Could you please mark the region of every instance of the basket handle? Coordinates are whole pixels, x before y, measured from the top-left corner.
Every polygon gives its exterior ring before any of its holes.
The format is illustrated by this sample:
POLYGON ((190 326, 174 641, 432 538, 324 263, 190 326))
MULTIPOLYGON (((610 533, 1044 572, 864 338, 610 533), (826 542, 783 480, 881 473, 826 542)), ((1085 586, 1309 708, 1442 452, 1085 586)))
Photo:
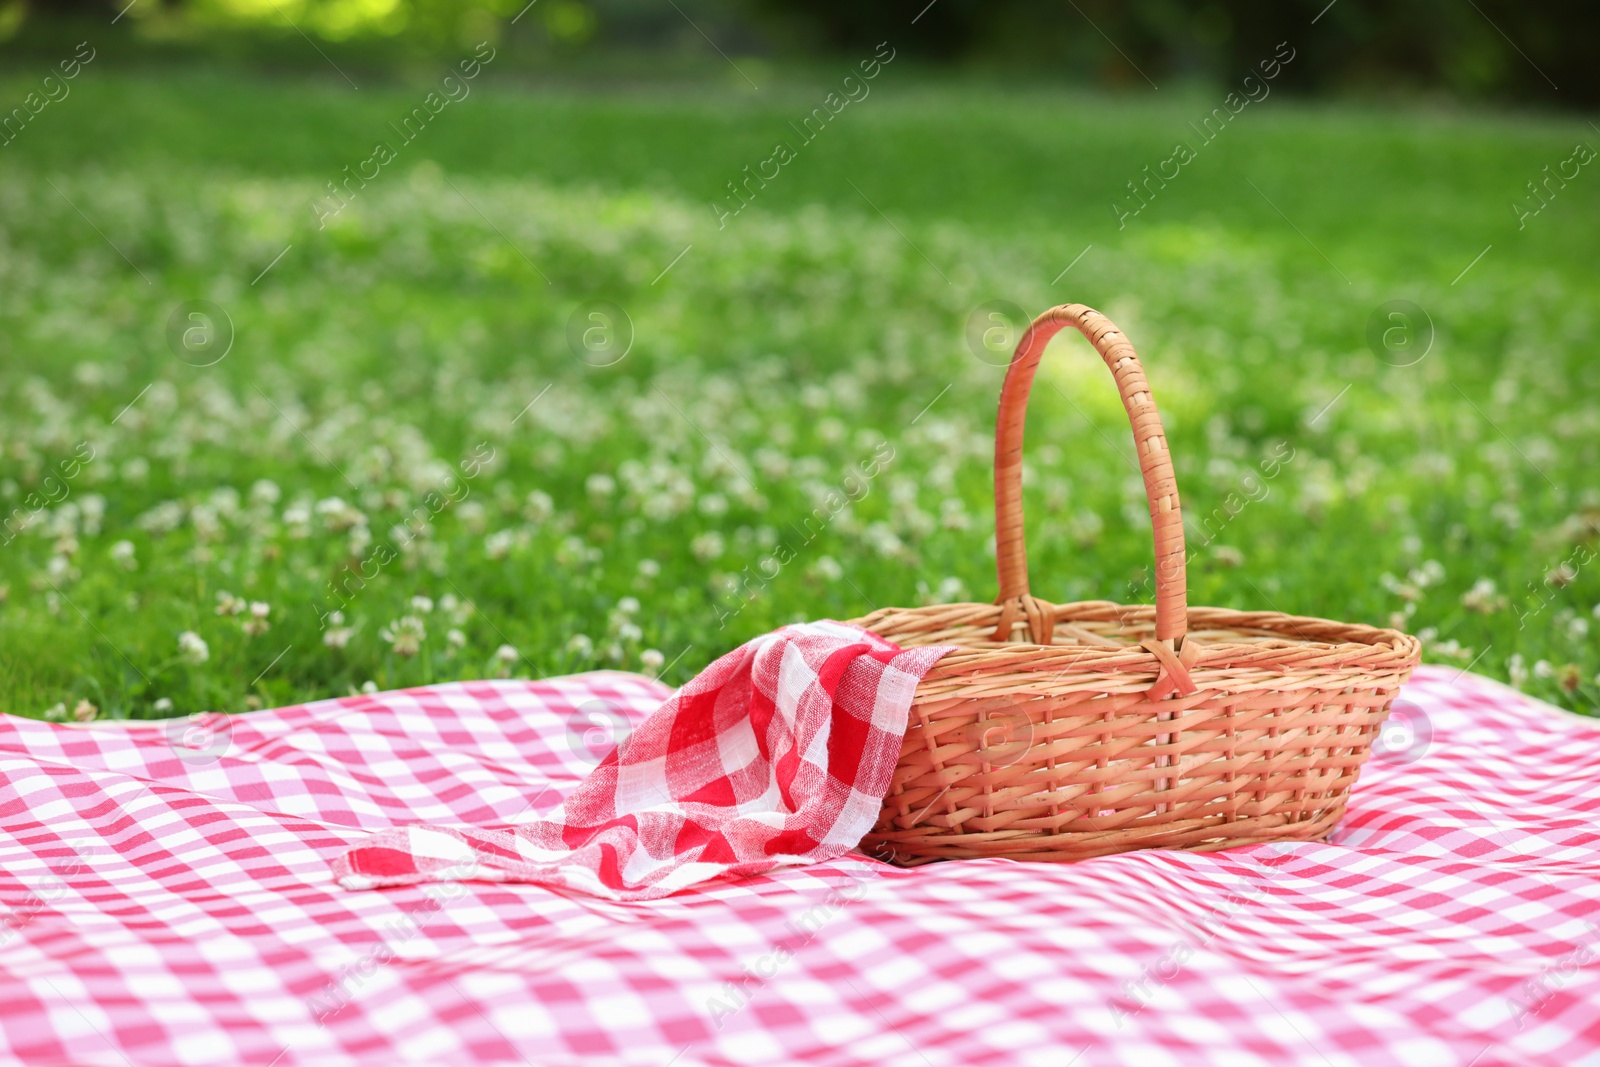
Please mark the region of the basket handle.
POLYGON ((1029 592, 1022 501, 1022 455, 1027 404, 1037 365, 1049 340, 1065 326, 1074 326, 1091 342, 1113 374, 1132 427, 1151 514, 1155 549, 1156 639, 1180 648, 1186 631, 1186 553, 1178 490, 1161 420, 1133 346, 1108 318, 1082 304, 1056 306, 1038 316, 1022 337, 1010 363, 1000 398, 995 455, 996 543, 1000 596, 996 602, 1004 606, 1002 630, 1009 631, 1011 621, 1024 614, 1036 643, 1049 643, 1049 621, 1043 619, 1029 592))

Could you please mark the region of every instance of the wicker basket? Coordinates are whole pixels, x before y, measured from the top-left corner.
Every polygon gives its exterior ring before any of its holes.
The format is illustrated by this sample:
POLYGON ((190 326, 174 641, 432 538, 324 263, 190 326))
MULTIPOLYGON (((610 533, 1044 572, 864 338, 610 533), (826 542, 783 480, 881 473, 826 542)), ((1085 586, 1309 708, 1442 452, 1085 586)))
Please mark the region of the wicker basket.
POLYGON ((1398 631, 1271 613, 1186 607, 1184 535, 1175 478, 1160 418, 1134 350, 1109 319, 1080 304, 1048 310, 1032 323, 1013 356, 1001 395, 996 440, 996 530, 1000 597, 996 603, 881 609, 856 623, 902 645, 956 644, 919 684, 896 773, 877 824, 861 848, 908 866, 940 859, 1002 856, 1065 862, 1146 847, 1213 850, 1263 841, 1322 839, 1333 829, 1395 695, 1419 660, 1419 643, 1398 631), (1068 324, 1089 338, 1115 377, 1137 444, 1154 530, 1156 603, 1153 608, 1100 601, 1054 605, 1029 593, 1021 500, 1021 456, 1027 400, 1037 364, 1048 341, 1068 324))

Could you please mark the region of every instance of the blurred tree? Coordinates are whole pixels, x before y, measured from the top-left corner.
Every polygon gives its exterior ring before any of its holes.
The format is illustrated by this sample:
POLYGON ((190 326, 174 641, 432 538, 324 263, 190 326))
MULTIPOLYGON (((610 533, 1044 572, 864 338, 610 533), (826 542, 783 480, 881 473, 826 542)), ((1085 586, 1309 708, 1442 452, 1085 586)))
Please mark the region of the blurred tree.
POLYGON ((1592 106, 1600 102, 1600 66, 1592 58, 1593 43, 1600 38, 1600 5, 1564 0, 1531 5, 1508 0, 1315 0, 1286 4, 1278 0, 990 0, 897 0, 871 5, 842 0, 748 0, 751 11, 782 26, 806 46, 855 52, 888 38, 908 54, 932 61, 958 60, 1032 71, 1055 70, 1076 78, 1132 86, 1174 77, 1232 81, 1246 74, 1282 40, 1298 50, 1292 90, 1312 92, 1395 89, 1442 91, 1459 97, 1539 103, 1550 106, 1592 106))
POLYGON ((1140 86, 1172 79, 1234 82, 1286 40, 1297 52, 1293 76, 1282 87, 1296 92, 1433 91, 1461 98, 1578 107, 1600 104, 1600 67, 1589 54, 1600 33, 1600 5, 1567 0, 1528 5, 1512 0, 1215 0, 887 0, 671 0, 281 0, 132 0, 15 0, 0 0, 0 33, 27 20, 109 20, 127 7, 125 25, 186 23, 196 27, 281 32, 293 26, 331 41, 393 38, 435 48, 494 34, 516 19, 515 33, 567 46, 709 51, 708 37, 723 51, 817 57, 868 52, 881 40, 923 62, 968 64, 1110 85, 1140 86))

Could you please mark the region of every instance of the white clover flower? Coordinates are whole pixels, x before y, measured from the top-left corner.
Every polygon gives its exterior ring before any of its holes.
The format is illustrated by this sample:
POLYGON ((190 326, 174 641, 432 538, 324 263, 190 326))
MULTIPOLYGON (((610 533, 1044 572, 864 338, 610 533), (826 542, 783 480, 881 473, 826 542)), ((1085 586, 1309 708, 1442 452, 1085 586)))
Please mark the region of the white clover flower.
POLYGON ((105 498, 99 493, 88 493, 80 498, 82 524, 82 532, 87 535, 94 536, 99 534, 105 510, 105 498))
POLYGON ((322 517, 325 525, 330 531, 337 532, 366 523, 366 516, 359 510, 338 497, 330 497, 316 502, 315 513, 322 517))
POLYGON ((1505 597, 1497 594, 1497 587, 1493 579, 1484 577, 1477 580, 1469 591, 1462 595, 1461 604, 1468 610, 1483 614, 1490 614, 1507 607, 1507 601, 1505 597))
POLYGON ((565 650, 581 659, 587 659, 593 657, 594 647, 592 640, 586 635, 579 633, 572 636, 565 645, 565 650))
POLYGON ((375 682, 371 680, 366 680, 360 688, 360 692, 364 694, 374 694, 380 691, 375 682))
POLYGON ((182 505, 174 501, 167 501, 159 504, 135 518, 135 526, 159 536, 172 532, 182 523, 185 513, 182 505))
POLYGON ((1408 607, 1414 607, 1414 602, 1423 596, 1422 588, 1427 584, 1427 578, 1417 569, 1413 569, 1405 582, 1386 572, 1379 577, 1380 584, 1389 592, 1408 602, 1408 607))
POLYGON ((310 523, 312 516, 310 507, 302 502, 298 502, 285 509, 282 515, 282 521, 288 529, 289 536, 298 539, 304 539, 310 535, 310 523))
POLYGON ((428 614, 432 612, 434 608, 434 602, 431 598, 421 595, 415 595, 409 599, 410 606, 415 613, 420 614, 428 614))
POLYGON ((281 498, 281 490, 275 482, 267 479, 260 479, 253 483, 250 492, 250 499, 253 504, 269 506, 276 504, 281 498))
POLYGON ((714 531, 710 531, 697 536, 691 541, 690 548, 691 552, 699 562, 704 563, 710 562, 721 557, 725 549, 725 544, 722 535, 714 531))
POLYGON ((493 560, 503 559, 510 553, 515 541, 515 534, 510 530, 503 530, 490 534, 484 541, 484 549, 486 557, 493 560))
POLYGON ((487 522, 487 510, 481 502, 474 500, 470 500, 457 505, 456 512, 458 520, 466 531, 475 534, 481 534, 485 529, 487 522))
POLYGON ((463 631, 457 628, 450 628, 446 634, 446 642, 448 647, 452 652, 463 648, 467 642, 467 638, 463 631))
POLYGON ((828 581, 836 581, 843 577, 843 568, 833 557, 825 555, 816 560, 810 569, 814 575, 828 581))
POLYGON ((110 556, 113 561, 125 569, 131 570, 137 568, 136 551, 132 542, 125 540, 120 540, 111 545, 110 556))
POLYGON ((224 486, 218 488, 211 493, 209 499, 210 505, 217 514, 231 519, 236 516, 239 510, 240 496, 238 490, 230 486, 224 486))
POLYGON ((554 511, 554 503, 549 494, 539 490, 533 490, 528 494, 523 511, 523 515, 528 521, 537 525, 549 519, 554 511))
POLYGON ((521 659, 520 654, 516 648, 508 644, 501 644, 491 658, 494 674, 498 677, 508 677, 515 665, 521 659))
POLYGON ((1213 557, 1219 565, 1230 568, 1236 568, 1243 565, 1244 559, 1243 554, 1239 549, 1229 546, 1217 546, 1213 551, 1213 557))
POLYGON ((873 522, 866 528, 865 539, 868 545, 881 556, 895 556, 904 550, 904 543, 887 524, 880 522, 873 522))
POLYGON ((174 705, 172 700, 166 697, 162 697, 155 700, 152 705, 152 711, 158 714, 164 715, 172 711, 174 705))
POLYGON ((616 489, 616 482, 611 476, 603 473, 596 473, 588 476, 585 483, 586 490, 591 497, 600 498, 608 497, 614 494, 616 489))
POLYGON ((180 658, 189 663, 196 665, 206 662, 209 658, 209 648, 206 642, 195 631, 184 631, 178 635, 177 641, 180 658))
POLYGON ((1535 678, 1546 679, 1554 677, 1556 673, 1555 667, 1547 660, 1541 659, 1536 661, 1533 667, 1532 673, 1535 678))
POLYGON ((940 523, 945 529, 962 530, 970 528, 972 521, 970 516, 965 510, 963 502, 956 498, 945 498, 940 505, 940 523))
POLYGON ((242 628, 247 635, 257 636, 268 631, 270 627, 268 620, 271 608, 267 602, 251 601, 248 607, 250 617, 242 622, 242 628))
POLYGON ((325 518, 341 515, 348 505, 340 497, 334 496, 316 501, 313 507, 315 513, 325 518))
POLYGON ((1563 563, 1550 570, 1545 576, 1544 580, 1546 584, 1558 588, 1563 588, 1571 584, 1577 578, 1577 570, 1569 563, 1563 563))
POLYGON ((383 640, 391 645, 395 653, 403 657, 409 657, 417 654, 426 638, 426 630, 422 619, 414 615, 405 615, 382 629, 379 635, 383 640))
MULTIPOLYGON (((659 563, 652 559, 644 559, 639 562, 637 569, 639 575, 646 579, 652 579, 659 576, 661 568, 659 563)), ((1597 616, 1600 616, 1600 606, 1597 606, 1597 616)))
POLYGON ((354 633, 354 629, 350 627, 334 626, 326 630, 323 635, 323 644, 327 647, 340 650, 346 648, 354 633))
POLYGON ((78 702, 72 712, 72 717, 78 722, 83 723, 93 721, 99 712, 97 706, 85 699, 78 702))
POLYGON ((665 655, 657 649, 649 648, 644 650, 640 653, 639 660, 641 667, 653 676, 659 673, 665 662, 665 655))
POLYGON ((43 713, 43 717, 48 721, 57 722, 65 721, 67 714, 67 709, 64 702, 59 702, 47 708, 43 713))
POLYGON ((646 518, 656 522, 664 522, 681 513, 685 507, 683 495, 664 492, 652 492, 642 501, 641 510, 646 518))
POLYGON ((214 541, 220 539, 224 530, 216 510, 208 505, 198 504, 191 509, 189 516, 197 541, 214 541))
POLYGON ((602 558, 603 552, 597 547, 587 545, 579 536, 568 536, 562 540, 556 551, 557 562, 568 567, 597 562, 602 558))
POLYGON ((1500 522, 1509 530, 1515 530, 1520 528, 1522 524, 1522 515, 1517 506, 1509 501, 1499 501, 1490 507, 1490 516, 1500 522))
POLYGON ((618 600, 616 607, 616 611, 624 615, 630 615, 635 614, 639 611, 641 606, 637 598, 630 596, 626 596, 618 600))
POLYGON ((762 448, 755 453, 754 458, 757 467, 763 476, 775 482, 785 480, 789 474, 790 464, 790 459, 784 452, 770 448, 762 448))

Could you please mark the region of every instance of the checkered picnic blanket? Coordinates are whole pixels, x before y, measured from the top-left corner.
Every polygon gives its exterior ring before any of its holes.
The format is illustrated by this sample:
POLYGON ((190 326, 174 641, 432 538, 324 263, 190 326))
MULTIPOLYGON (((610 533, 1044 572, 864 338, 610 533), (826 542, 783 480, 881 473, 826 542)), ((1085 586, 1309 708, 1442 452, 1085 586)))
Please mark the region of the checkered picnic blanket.
POLYGON ((967 860, 901 870, 856 853, 630 904, 527 885, 475 882, 350 892, 334 884, 330 861, 377 830, 409 822, 505 825, 544 816, 592 770, 594 721, 637 724, 668 692, 640 677, 607 672, 545 681, 450 684, 128 732, 76 730, 0 716, 0 1064, 165 1065, 533 1064, 881 1064, 938 1067, 984 1063, 1375 1067, 1387 1064, 1566 1065, 1600 1062, 1600 728, 1479 678, 1423 667, 1405 693, 1332 843, 1257 846, 1210 854, 1146 851, 1063 865, 967 860))
POLYGON ((614 900, 653 899, 708 881, 830 859, 853 849, 876 821, 899 757, 917 683, 949 646, 904 649, 856 626, 823 621, 781 627, 721 656, 655 710, 549 816, 521 824, 513 831, 417 824, 386 830, 335 861, 339 883, 353 890, 434 881, 520 881, 570 889, 614 900))

